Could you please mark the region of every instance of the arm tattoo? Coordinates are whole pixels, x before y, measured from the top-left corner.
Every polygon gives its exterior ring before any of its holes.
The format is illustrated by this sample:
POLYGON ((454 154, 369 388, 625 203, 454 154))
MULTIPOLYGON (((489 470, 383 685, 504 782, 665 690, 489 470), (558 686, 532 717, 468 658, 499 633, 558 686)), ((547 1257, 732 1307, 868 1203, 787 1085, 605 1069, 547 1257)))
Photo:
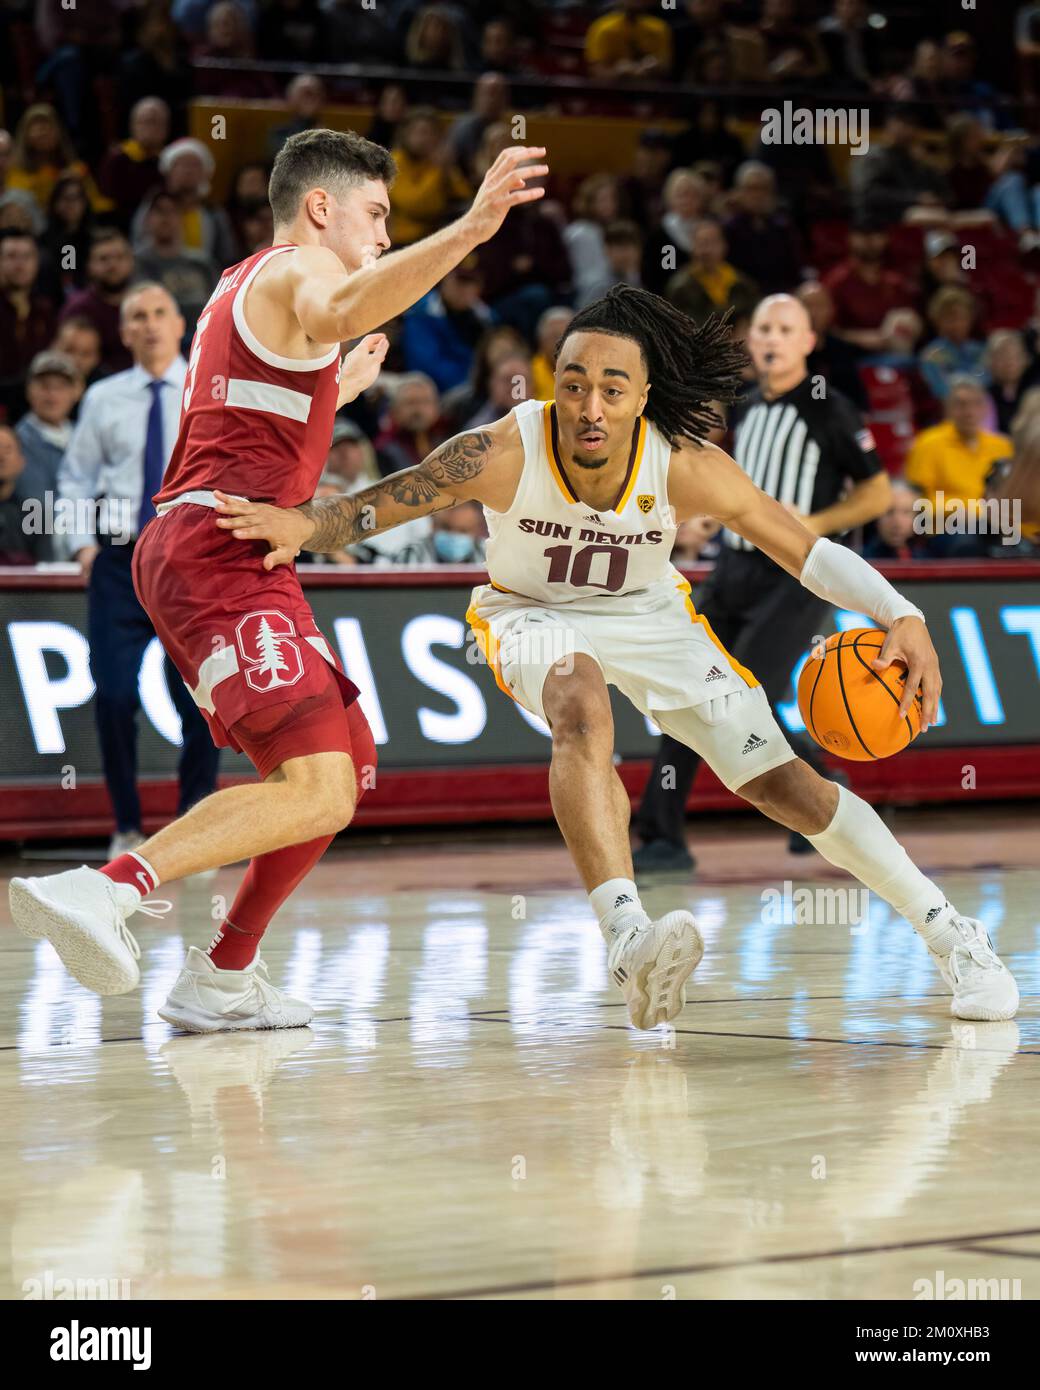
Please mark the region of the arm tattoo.
POLYGON ((428 467, 430 476, 440 487, 470 480, 482 471, 487 461, 487 456, 493 446, 493 436, 486 430, 459 435, 449 440, 425 460, 420 469, 428 467))
POLYGON ((333 497, 309 501, 297 509, 315 523, 315 530, 302 548, 316 552, 332 552, 361 539, 360 529, 361 509, 358 503, 358 496, 337 495, 333 497))
POLYGON ((329 552, 357 543, 411 519, 408 510, 419 516, 455 505, 452 488, 479 475, 484 468, 494 443, 492 435, 485 430, 458 435, 442 445, 417 466, 396 473, 352 496, 339 495, 303 504, 297 509, 316 525, 304 548, 310 551, 329 552))

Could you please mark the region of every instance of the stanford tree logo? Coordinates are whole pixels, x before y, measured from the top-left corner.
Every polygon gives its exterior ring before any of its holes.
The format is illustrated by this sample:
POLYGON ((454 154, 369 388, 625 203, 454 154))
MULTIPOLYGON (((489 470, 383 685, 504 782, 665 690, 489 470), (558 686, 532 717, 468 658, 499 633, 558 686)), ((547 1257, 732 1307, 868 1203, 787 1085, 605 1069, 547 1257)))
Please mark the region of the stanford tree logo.
POLYGON ((294 623, 278 611, 264 611, 251 614, 241 620, 236 628, 236 643, 245 665, 246 680, 254 690, 264 692, 282 686, 290 686, 299 681, 303 673, 303 661, 298 643, 292 640, 296 635, 294 623))

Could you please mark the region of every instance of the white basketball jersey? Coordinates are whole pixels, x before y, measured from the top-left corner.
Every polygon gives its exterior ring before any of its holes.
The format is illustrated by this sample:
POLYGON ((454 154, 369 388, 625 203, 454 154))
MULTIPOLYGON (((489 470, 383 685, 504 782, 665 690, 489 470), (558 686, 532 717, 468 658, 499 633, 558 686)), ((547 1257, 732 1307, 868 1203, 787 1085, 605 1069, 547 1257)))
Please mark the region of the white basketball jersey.
POLYGON ((524 465, 514 501, 505 514, 484 507, 489 533, 486 551, 487 568, 493 587, 551 605, 604 594, 625 594, 644 589, 674 573, 670 560, 676 529, 666 490, 671 447, 645 416, 637 419, 626 475, 612 507, 598 512, 575 497, 560 461, 557 419, 554 402, 529 401, 513 408, 524 446, 524 465))

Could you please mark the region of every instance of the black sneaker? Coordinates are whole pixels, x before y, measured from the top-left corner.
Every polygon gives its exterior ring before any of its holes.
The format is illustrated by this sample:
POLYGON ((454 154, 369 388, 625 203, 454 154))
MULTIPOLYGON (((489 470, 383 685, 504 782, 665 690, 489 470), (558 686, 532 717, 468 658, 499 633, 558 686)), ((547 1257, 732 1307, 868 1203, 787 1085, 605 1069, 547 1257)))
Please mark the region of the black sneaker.
POLYGON ((658 839, 649 842, 634 852, 633 857, 634 870, 638 873, 667 872, 679 872, 688 873, 696 867, 696 861, 685 847, 663 839, 658 839))

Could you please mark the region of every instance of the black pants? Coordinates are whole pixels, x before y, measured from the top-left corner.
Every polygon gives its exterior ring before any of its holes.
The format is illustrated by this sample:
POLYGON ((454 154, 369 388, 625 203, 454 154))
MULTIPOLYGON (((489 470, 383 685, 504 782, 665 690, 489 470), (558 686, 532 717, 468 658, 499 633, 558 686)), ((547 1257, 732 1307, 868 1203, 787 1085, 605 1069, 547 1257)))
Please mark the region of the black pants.
MULTIPOLYGON (((829 605, 806 589, 794 578, 758 551, 744 552, 724 548, 696 606, 734 659, 750 669, 761 684, 776 715, 776 704, 785 696, 795 662, 823 627, 829 605)), ((685 807, 701 758, 693 750, 666 735, 662 741, 633 824, 644 841, 665 840, 682 847, 685 842, 685 807), (674 778, 663 775, 666 768, 674 768, 674 778)), ((798 755, 826 776, 821 749, 806 735, 791 735, 777 716, 778 723, 798 755)))
MULTIPOLYGON (((140 704, 138 680, 143 654, 156 633, 134 590, 131 576, 132 544, 106 546, 95 557, 88 588, 88 632, 91 674, 96 686, 95 710, 104 774, 113 807, 118 832, 140 829, 141 816, 137 785, 137 716, 140 704)), ((168 688, 182 722, 183 742, 179 763, 179 815, 215 789, 220 751, 214 745, 207 726, 174 666, 167 656, 164 666, 168 688)))

